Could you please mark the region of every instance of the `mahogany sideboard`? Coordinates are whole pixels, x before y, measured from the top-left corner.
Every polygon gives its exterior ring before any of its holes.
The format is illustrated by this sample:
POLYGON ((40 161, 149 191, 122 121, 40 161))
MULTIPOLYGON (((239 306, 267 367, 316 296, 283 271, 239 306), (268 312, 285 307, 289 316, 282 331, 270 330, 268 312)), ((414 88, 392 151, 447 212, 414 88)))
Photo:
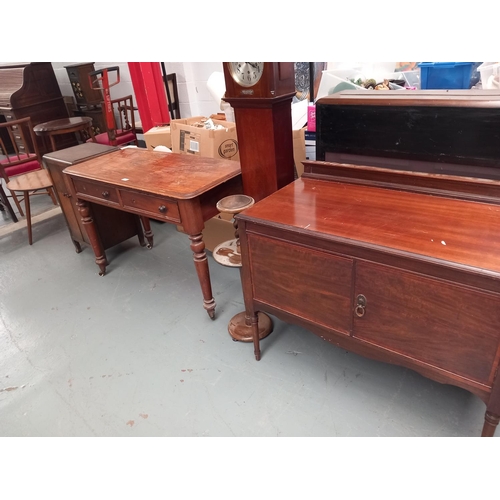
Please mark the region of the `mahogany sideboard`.
POLYGON ((237 215, 243 263, 241 270, 246 314, 252 324, 255 358, 261 357, 256 313, 263 311, 303 327, 338 346, 375 359, 408 367, 438 382, 459 386, 478 396, 487 404, 482 436, 492 436, 500 419, 500 380, 497 375, 500 355, 500 194, 498 142, 491 142, 498 132, 500 96, 479 96, 475 101, 458 96, 419 94, 397 98, 388 95, 369 98, 349 94, 317 101, 317 116, 329 130, 322 135, 319 130, 320 154, 344 160, 347 154, 352 163, 329 161, 304 162, 304 176, 237 215), (466 138, 460 130, 473 134, 475 121, 481 136, 466 138), (371 121, 373 137, 363 128, 371 121), (343 127, 347 129, 341 141, 334 131, 342 133, 343 127))

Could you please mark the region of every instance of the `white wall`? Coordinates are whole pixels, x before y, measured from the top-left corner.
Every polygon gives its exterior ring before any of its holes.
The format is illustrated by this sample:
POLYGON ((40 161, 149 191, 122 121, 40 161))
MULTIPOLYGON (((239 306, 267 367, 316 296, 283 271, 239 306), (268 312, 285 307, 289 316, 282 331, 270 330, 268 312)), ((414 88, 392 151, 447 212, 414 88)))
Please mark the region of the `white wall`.
POLYGON ((181 117, 206 116, 221 112, 220 103, 215 100, 210 93, 207 86, 207 82, 210 76, 214 72, 223 72, 222 62, 180 62, 174 63, 164 62, 167 73, 176 73, 181 117))
MULTIPOLYGON (((174 63, 164 62, 167 73, 176 73, 181 117, 185 118, 195 116, 209 116, 220 111, 220 104, 211 95, 207 86, 207 81, 213 72, 222 72, 222 62, 211 63, 207 62, 193 63, 174 63)), ((135 95, 127 62, 94 62, 94 66, 96 70, 114 66, 118 66, 120 71, 120 83, 110 88, 111 98, 132 94, 136 103, 135 95)), ((75 64, 79 62, 92 62, 94 61, 77 61, 73 62, 53 62, 52 65, 63 96, 74 96, 65 66, 75 64)), ((136 113, 136 121, 141 119, 136 113)))
MULTIPOLYGON (((181 117, 186 118, 194 116, 207 116, 221 112, 220 103, 215 100, 207 86, 208 79, 213 72, 223 73, 222 62, 164 62, 166 73, 176 73, 181 117)), ((135 95, 127 62, 94 62, 95 70, 113 66, 120 66, 120 83, 109 90, 112 98, 132 94, 136 103, 135 95)), ((357 68, 371 75, 390 73, 394 70, 395 62, 328 62, 327 69, 336 69, 357 68)), ((63 95, 74 96, 66 70, 64 66, 78 63, 76 62, 53 62, 52 64, 63 95)), ((136 113, 136 121, 141 119, 136 113)))

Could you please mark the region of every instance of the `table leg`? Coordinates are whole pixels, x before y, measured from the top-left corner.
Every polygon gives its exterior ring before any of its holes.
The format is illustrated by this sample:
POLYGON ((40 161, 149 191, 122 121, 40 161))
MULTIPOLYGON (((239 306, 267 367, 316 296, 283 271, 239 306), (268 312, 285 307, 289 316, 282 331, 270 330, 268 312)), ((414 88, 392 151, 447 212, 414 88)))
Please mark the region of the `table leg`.
POLYGON ((76 240, 72 239, 72 241, 74 245, 76 253, 81 253, 82 249, 80 243, 76 240))
POLYGON ((88 202, 79 199, 76 203, 89 239, 95 255, 95 261, 100 269, 99 276, 105 276, 107 261, 105 254, 98 232, 97 227, 92 217, 88 202))
POLYGON ((136 214, 134 217, 137 230, 137 234, 139 241, 141 247, 142 247, 146 246, 146 242, 144 236, 144 231, 143 226, 141 223, 140 217, 136 214))
POLYGON ((492 413, 491 411, 486 411, 484 424, 481 436, 484 437, 490 437, 494 436, 497 426, 500 420, 500 416, 492 413))
POLYGON ((141 219, 144 229, 144 234, 148 242, 147 248, 152 248, 153 246, 153 233, 151 229, 150 223, 150 219, 146 217, 142 216, 141 215, 141 219))
POLYGON ((204 307, 207 311, 208 314, 211 319, 215 319, 215 301, 213 297, 210 278, 208 262, 207 256, 205 250, 205 245, 201 233, 188 236, 191 241, 190 247, 193 252, 193 257, 196 270, 203 294, 204 302, 204 307))
POLYGON ((29 195, 29 191, 24 191, 23 194, 25 201, 25 207, 26 215, 27 227, 28 233, 29 245, 32 245, 32 233, 31 216, 31 212, 29 195))
POLYGON ((49 137, 51 145, 52 150, 54 153, 57 149, 55 142, 54 136, 51 134, 49 137))

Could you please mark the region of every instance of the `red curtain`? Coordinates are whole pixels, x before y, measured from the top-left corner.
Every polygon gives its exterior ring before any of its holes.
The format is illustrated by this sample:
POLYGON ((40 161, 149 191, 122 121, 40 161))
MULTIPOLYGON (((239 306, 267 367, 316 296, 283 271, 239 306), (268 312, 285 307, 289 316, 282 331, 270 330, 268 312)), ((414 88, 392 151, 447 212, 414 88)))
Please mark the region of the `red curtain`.
POLYGON ((140 117, 143 131, 146 132, 155 126, 162 125, 170 123, 170 119, 165 87, 161 71, 159 62, 128 62, 130 73, 140 117))

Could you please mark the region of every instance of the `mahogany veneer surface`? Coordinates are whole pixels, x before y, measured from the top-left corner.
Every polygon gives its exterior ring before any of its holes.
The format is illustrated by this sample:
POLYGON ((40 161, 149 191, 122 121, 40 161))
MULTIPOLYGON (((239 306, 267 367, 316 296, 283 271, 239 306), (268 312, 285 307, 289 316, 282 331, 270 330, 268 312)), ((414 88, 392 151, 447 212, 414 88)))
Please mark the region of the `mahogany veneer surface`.
POLYGON ((177 199, 189 199, 197 196, 236 176, 240 175, 241 171, 239 162, 170 153, 157 152, 139 148, 126 148, 100 158, 67 168, 65 172, 74 177, 81 176, 88 180, 92 179, 119 187, 131 188, 148 193, 173 197, 177 199))

